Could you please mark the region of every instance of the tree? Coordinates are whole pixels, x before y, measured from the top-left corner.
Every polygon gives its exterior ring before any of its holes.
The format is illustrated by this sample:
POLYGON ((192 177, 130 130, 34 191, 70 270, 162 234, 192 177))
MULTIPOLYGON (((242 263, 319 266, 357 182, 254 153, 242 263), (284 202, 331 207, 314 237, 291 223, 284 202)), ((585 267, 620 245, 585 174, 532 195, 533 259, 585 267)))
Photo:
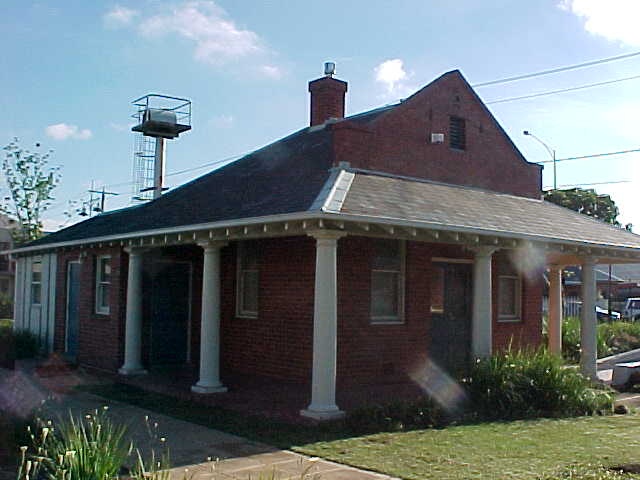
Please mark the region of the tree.
MULTIPOLYGON (((4 148, 6 154, 1 166, 9 192, 0 205, 0 211, 16 219, 20 225, 13 232, 16 243, 22 243, 40 238, 43 234, 41 216, 51 204, 52 192, 58 184, 61 177, 59 167, 49 166, 49 158, 53 152, 51 150, 45 153, 35 152, 22 148, 16 138, 4 148)), ((36 143, 36 148, 40 147, 40 143, 36 143)))
POLYGON ((573 188, 569 189, 563 189, 549 190, 544 193, 544 199, 551 202, 578 212, 598 219, 615 226, 621 226, 617 219, 619 213, 619 209, 609 195, 599 195, 592 189, 573 188))

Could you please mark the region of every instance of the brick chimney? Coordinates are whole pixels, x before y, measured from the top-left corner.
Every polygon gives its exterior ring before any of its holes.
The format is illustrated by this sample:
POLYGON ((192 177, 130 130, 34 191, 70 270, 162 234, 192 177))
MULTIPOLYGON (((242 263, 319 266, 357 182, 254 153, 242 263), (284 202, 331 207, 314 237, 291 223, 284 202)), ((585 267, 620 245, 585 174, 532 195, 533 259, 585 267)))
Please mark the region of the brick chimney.
POLYGON ((328 61, 325 65, 325 77, 309 82, 308 89, 311 94, 310 123, 311 126, 321 124, 331 118, 344 118, 345 110, 345 94, 347 90, 347 82, 332 78, 335 72, 335 64, 328 61))

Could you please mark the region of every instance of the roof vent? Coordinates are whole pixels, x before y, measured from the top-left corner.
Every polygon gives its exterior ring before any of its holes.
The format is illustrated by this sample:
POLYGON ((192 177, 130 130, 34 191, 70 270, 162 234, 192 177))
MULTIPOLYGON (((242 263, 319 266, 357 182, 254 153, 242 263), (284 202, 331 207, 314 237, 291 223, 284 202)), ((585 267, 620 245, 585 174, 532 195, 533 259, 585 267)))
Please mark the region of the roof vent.
POLYGON ((336 64, 333 62, 325 62, 324 67, 324 74, 329 77, 332 77, 335 73, 336 64))
POLYGON ((445 137, 444 133, 431 133, 431 137, 430 142, 432 144, 440 144, 444 143, 445 137))

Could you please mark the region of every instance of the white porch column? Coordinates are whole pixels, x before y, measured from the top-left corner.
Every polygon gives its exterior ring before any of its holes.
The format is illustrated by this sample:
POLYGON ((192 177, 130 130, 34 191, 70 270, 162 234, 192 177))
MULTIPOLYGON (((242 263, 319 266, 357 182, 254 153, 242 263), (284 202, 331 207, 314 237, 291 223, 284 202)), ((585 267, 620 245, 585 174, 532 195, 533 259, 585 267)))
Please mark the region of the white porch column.
POLYGON ((200 353, 200 372, 199 381, 190 389, 195 393, 213 393, 226 392, 227 388, 221 383, 219 374, 220 350, 220 291, 221 287, 220 276, 220 249, 228 243, 220 241, 211 241, 199 245, 204 249, 202 292, 200 353))
POLYGON ((492 352, 492 255, 496 249, 495 247, 482 246, 474 248, 473 287, 472 328, 472 353, 474 358, 485 358, 490 356, 492 352))
POLYGON ((142 366, 141 359, 142 319, 143 294, 142 289, 143 249, 132 247, 127 247, 124 249, 129 255, 127 287, 126 310, 125 341, 124 364, 119 370, 120 375, 135 375, 147 373, 142 366))
POLYGON ((547 326, 548 338, 548 348, 551 353, 557 355, 561 355, 562 347, 562 318, 563 314, 562 307, 562 266, 556 265, 551 265, 549 269, 549 288, 547 326))
POLYGON ((595 259, 588 257, 582 262, 582 295, 581 324, 581 351, 580 362, 581 372, 586 376, 592 379, 597 379, 597 318, 595 309, 596 305, 597 290, 595 272, 595 259))
POLYGON ((311 234, 316 240, 316 259, 315 282, 312 381, 312 393, 311 402, 307 409, 300 411, 301 415, 319 420, 337 418, 345 414, 337 406, 335 400, 336 369, 337 355, 337 247, 338 239, 345 235, 343 232, 321 230, 311 234))

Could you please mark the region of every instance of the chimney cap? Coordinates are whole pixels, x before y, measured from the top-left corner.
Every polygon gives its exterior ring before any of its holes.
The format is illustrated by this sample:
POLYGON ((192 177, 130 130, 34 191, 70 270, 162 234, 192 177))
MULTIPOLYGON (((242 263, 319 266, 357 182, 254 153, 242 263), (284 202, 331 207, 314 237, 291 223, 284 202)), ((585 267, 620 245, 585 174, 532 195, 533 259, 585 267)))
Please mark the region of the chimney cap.
POLYGON ((336 64, 333 62, 325 62, 324 65, 324 73, 327 77, 331 77, 335 74, 336 64))

